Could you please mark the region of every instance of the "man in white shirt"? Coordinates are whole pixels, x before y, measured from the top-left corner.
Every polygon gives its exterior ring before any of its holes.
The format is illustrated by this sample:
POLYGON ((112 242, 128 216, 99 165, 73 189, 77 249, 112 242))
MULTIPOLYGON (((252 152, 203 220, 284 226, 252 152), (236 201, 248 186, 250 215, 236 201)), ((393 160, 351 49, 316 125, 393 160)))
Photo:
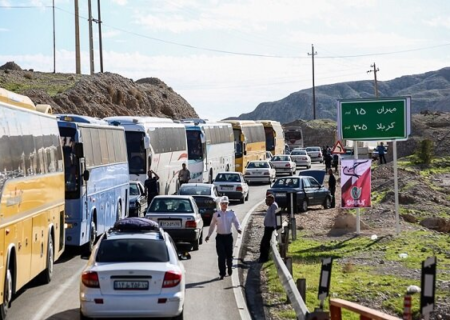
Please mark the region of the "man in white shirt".
POLYGON ((278 208, 278 206, 273 195, 269 193, 266 197, 266 205, 268 206, 264 221, 264 234, 261 241, 260 246, 260 255, 259 262, 262 263, 267 262, 269 258, 270 244, 273 232, 276 228, 276 211, 278 208))
POLYGON ((232 225, 234 225, 238 233, 241 234, 241 227, 238 219, 234 211, 228 209, 229 200, 227 196, 220 197, 220 204, 221 210, 214 213, 210 225, 208 234, 205 240, 207 242, 217 226, 216 249, 218 256, 218 263, 220 280, 224 278, 226 270, 226 265, 228 268, 228 275, 232 276, 232 254, 233 248, 232 225))

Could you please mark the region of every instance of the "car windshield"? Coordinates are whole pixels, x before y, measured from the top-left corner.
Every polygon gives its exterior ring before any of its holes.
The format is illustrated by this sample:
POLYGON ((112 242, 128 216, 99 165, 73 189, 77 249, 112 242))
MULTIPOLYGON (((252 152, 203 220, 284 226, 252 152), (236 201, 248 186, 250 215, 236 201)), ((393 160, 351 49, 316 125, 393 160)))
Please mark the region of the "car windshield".
POLYGON ((318 151, 322 150, 318 147, 308 147, 307 146, 306 151, 311 152, 311 151, 316 152, 314 151, 318 151))
POLYGON ((299 186, 299 178, 281 178, 277 180, 276 181, 273 185, 272 188, 298 188, 299 186))
POLYGON ((215 180, 215 181, 220 182, 241 182, 240 179, 239 175, 238 174, 220 173, 222 174, 218 174, 215 180))
POLYGON ((150 208, 149 206, 148 212, 169 213, 192 213, 193 209, 190 200, 186 199, 172 198, 155 198, 152 202, 150 208))
POLYGON ((139 189, 138 185, 133 183, 134 184, 130 184, 130 188, 129 189, 131 190, 129 190, 130 195, 139 195, 139 189))
POLYGON ((290 154, 293 155, 305 155, 307 154, 306 151, 304 151, 298 150, 300 151, 294 151, 290 154))
POLYGON ((272 161, 289 161, 289 158, 286 156, 274 156, 272 159, 272 161))
POLYGON ((210 186, 196 186, 194 185, 192 186, 188 184, 184 184, 180 189, 179 194, 182 195, 211 195, 212 191, 210 190, 212 190, 210 186))
POLYGON ((165 242, 159 239, 144 239, 140 238, 138 239, 105 239, 100 243, 96 258, 96 261, 100 263, 123 262, 165 262, 169 261, 169 257, 165 242))
POLYGON ((259 169, 262 168, 269 168, 269 164, 266 162, 250 162, 247 166, 247 168, 252 168, 250 169, 255 168, 259 169))

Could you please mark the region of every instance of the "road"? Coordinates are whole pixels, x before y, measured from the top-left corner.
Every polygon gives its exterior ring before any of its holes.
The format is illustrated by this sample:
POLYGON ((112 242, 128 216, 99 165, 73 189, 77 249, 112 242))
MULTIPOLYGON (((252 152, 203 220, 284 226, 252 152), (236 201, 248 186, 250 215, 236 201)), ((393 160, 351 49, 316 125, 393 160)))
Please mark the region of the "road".
MULTIPOLYGON (((63 256, 55 265, 53 278, 50 284, 41 286, 32 282, 18 293, 12 304, 8 314, 8 320, 19 320, 23 319, 36 320, 69 320, 79 319, 79 276, 87 260, 74 250, 66 250, 63 256)), ((192 259, 184 262, 186 269, 186 288, 185 319, 210 319, 214 311, 214 319, 240 319, 239 312, 233 290, 231 277, 227 277, 223 280, 218 280, 217 254, 216 256, 214 235, 208 243, 204 242, 199 251, 191 252, 192 259)), ((241 222, 250 209, 265 198, 265 193, 268 187, 267 185, 251 185, 249 200, 243 204, 231 203, 230 208, 234 210, 241 222)), ((323 168, 323 165, 313 165, 313 169, 323 168)), ((205 238, 209 228, 205 226, 204 233, 205 238)), ((237 233, 234 231, 234 239, 237 240, 237 233)))

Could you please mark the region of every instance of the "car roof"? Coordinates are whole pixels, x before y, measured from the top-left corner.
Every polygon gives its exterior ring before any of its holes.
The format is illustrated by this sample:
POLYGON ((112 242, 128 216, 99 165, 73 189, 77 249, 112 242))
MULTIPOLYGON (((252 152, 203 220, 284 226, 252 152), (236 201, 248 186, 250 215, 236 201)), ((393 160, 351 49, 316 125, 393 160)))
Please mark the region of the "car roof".
POLYGON ((214 187, 214 185, 213 184, 199 183, 185 183, 187 184, 183 184, 180 188, 195 187, 214 187))
POLYGON ((228 171, 224 171, 222 172, 218 172, 217 175, 222 174, 242 174, 239 172, 234 172, 228 171))
POLYGON ((131 238, 136 239, 148 239, 159 240, 163 240, 163 238, 159 232, 151 231, 144 232, 140 231, 117 231, 113 230, 109 232, 108 231, 107 237, 104 239, 127 239, 131 238))
POLYGON ((192 196, 188 195, 157 195, 159 196, 156 196, 152 199, 182 199, 193 200, 192 196))
POLYGON ((248 163, 252 163, 263 162, 271 162, 267 159, 262 159, 264 160, 254 160, 248 161, 248 163))

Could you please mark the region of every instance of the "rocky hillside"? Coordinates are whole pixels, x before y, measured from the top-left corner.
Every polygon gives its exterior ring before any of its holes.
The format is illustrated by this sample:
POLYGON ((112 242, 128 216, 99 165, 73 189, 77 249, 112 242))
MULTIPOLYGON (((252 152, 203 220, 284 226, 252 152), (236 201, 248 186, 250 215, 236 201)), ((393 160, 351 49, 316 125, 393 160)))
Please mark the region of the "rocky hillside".
MULTIPOLYGON (((450 111, 450 67, 421 74, 404 76, 388 81, 378 81, 379 97, 412 96, 412 113, 419 113, 426 110, 433 112, 438 111, 450 111)), ((312 99, 312 89, 306 89, 293 93, 279 101, 271 102, 264 102, 258 105, 256 109, 249 113, 241 114, 237 119, 249 120, 272 119, 285 123, 300 119, 309 120, 313 118, 312 99)), ((316 119, 322 119, 327 118, 332 119, 336 119, 336 104, 338 99, 349 99, 370 98, 374 98, 374 88, 373 81, 356 81, 320 86, 316 87, 316 119)))
POLYGON ((166 117, 176 119, 198 117, 197 113, 187 101, 162 81, 156 78, 147 78, 136 81, 111 73, 98 73, 94 75, 79 75, 71 74, 34 72, 33 70, 23 70, 13 62, 9 62, 0 67, 0 87, 18 93, 29 96, 35 104, 49 104, 53 107, 54 113, 72 113, 103 118, 108 116, 121 115, 132 115, 166 117))

